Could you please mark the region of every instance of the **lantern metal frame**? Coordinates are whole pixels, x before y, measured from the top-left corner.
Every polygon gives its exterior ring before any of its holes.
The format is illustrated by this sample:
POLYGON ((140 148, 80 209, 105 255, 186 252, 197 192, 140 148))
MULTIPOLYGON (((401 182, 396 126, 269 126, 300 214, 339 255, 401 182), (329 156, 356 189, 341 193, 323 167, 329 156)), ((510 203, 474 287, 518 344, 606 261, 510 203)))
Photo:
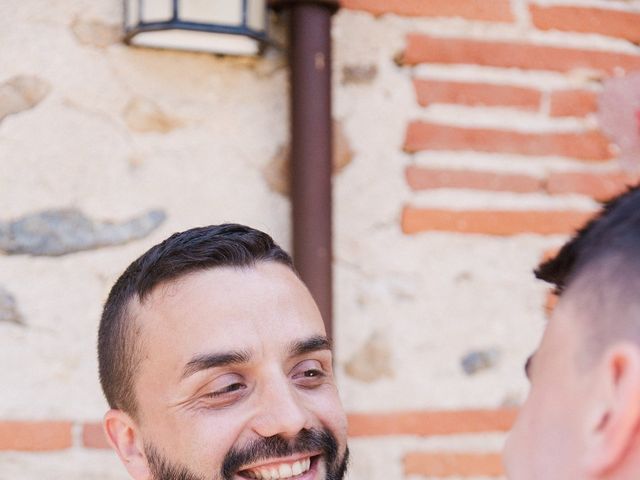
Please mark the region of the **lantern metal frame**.
MULTIPOLYGON (((181 20, 179 13, 179 0, 170 0, 172 4, 172 17, 166 21, 145 22, 138 16, 137 22, 132 26, 126 21, 129 17, 128 2, 124 0, 124 42, 131 45, 131 40, 138 34, 171 30, 178 30, 211 33, 235 35, 248 37, 258 42, 258 54, 262 53, 269 46, 280 48, 277 44, 269 38, 268 32, 269 22, 266 16, 264 22, 264 30, 260 31, 250 27, 248 21, 248 0, 242 0, 242 22, 237 26, 214 23, 206 23, 181 20)), ((138 12, 142 12, 144 0, 130 0, 138 2, 138 12)), ((268 16, 268 2, 265 7, 265 15, 268 16)))

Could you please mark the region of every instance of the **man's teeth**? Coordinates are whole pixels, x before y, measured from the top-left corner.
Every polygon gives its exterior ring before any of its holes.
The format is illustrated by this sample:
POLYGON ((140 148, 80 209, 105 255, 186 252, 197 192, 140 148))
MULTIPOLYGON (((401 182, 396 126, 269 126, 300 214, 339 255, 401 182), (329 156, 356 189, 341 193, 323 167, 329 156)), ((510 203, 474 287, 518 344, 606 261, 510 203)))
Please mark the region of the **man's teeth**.
POLYGON ((284 479, 299 475, 306 472, 310 469, 311 459, 307 458, 291 463, 284 463, 268 467, 259 467, 245 471, 248 477, 260 480, 273 480, 284 479))

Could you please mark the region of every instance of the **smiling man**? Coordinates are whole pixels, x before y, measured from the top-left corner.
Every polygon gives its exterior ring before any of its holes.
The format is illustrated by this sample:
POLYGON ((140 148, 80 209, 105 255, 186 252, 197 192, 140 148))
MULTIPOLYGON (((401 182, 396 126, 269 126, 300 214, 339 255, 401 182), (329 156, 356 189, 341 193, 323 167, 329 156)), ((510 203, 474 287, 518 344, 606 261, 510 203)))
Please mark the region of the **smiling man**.
POLYGON ((559 298, 537 351, 528 360, 526 370, 531 383, 531 390, 508 440, 505 450, 505 464, 509 480, 640 480, 640 189, 636 188, 607 204, 600 215, 583 229, 563 247, 555 258, 541 265, 535 273, 538 277, 555 285, 559 298))
POLYGON ((131 264, 113 286, 105 305, 99 329, 98 350, 101 385, 111 408, 104 417, 106 436, 134 480, 204 480, 261 479, 342 480, 347 464, 346 423, 332 371, 331 347, 319 312, 309 292, 294 271, 291 259, 268 235, 245 226, 228 224, 193 229, 174 235, 155 246, 131 264))

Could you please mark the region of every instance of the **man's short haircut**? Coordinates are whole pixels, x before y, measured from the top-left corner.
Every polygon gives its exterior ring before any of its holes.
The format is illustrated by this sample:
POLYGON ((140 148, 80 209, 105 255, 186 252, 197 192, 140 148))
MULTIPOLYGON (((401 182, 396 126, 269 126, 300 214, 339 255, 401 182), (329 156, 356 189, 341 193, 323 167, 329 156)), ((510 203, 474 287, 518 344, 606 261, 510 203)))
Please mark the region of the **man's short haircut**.
POLYGON ((295 271, 291 257, 266 234, 246 226, 235 224, 223 224, 192 229, 174 234, 142 255, 131 264, 114 284, 105 303, 98 333, 98 357, 100 381, 106 398, 111 408, 120 409, 136 417, 135 377, 140 361, 140 347, 139 330, 129 312, 132 300, 137 299, 141 304, 156 287, 194 272, 219 267, 250 267, 261 261, 281 263, 295 271))
POLYGON ((605 203, 600 213, 580 230, 576 234, 572 239, 563 246, 555 257, 541 264, 535 271, 536 277, 554 285, 556 289, 556 293, 561 294, 584 268, 605 256, 616 254, 630 256, 634 259, 640 259, 640 186, 635 186, 622 194, 605 203))
POLYGON ((614 338, 620 338, 640 340, 640 322, 637 317, 640 307, 640 186, 636 186, 604 204, 600 213, 577 232, 575 236, 563 246, 555 257, 541 264, 535 271, 536 277, 554 285, 556 294, 561 296, 575 284, 577 290, 583 290, 583 295, 579 300, 591 319, 589 328, 595 349, 591 348, 592 353, 599 350, 614 338))

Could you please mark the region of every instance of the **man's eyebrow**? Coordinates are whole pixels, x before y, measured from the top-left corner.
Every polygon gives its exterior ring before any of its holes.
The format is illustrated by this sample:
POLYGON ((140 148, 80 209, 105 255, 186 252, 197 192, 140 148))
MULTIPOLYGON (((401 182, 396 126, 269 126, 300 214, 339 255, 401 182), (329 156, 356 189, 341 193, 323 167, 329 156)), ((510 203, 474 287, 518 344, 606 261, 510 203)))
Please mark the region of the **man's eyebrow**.
POLYGON ((246 363, 250 360, 251 354, 246 351, 229 351, 231 352, 226 352, 203 354, 194 356, 185 366, 182 375, 181 380, 200 371, 213 368, 246 363))
POLYGON ((332 348, 331 341, 326 336, 316 335, 303 340, 293 342, 289 348, 290 356, 295 357, 318 351, 327 350, 331 350, 332 348))

